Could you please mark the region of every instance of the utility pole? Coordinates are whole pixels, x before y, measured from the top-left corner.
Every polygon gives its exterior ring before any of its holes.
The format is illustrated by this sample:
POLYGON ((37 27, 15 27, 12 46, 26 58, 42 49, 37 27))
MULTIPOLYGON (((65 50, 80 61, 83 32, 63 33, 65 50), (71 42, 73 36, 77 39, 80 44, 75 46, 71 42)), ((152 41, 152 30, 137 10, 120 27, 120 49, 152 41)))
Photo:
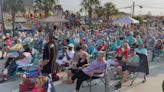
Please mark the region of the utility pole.
POLYGON ((133 2, 132 9, 132 17, 134 17, 135 7, 135 2, 133 2))

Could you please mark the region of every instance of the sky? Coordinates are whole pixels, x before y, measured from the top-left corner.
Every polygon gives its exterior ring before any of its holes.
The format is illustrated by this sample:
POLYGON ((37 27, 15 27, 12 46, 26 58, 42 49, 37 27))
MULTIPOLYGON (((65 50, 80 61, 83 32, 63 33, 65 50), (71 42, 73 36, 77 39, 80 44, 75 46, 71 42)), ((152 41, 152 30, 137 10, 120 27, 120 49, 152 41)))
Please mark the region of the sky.
MULTIPOLYGON (((107 2, 111 2, 117 6, 115 7, 119 9, 119 11, 129 13, 131 14, 132 13, 132 9, 130 8, 126 9, 122 9, 125 7, 132 6, 132 5, 134 1, 136 6, 135 9, 135 15, 143 15, 147 14, 158 15, 164 15, 164 0, 100 0, 101 4, 102 5, 106 3, 107 2), (139 6, 143 6, 142 10, 140 7, 139 9, 139 6)), ((81 7, 80 6, 80 2, 81 4, 82 0, 59 0, 59 3, 63 6, 64 10, 71 10, 75 12, 79 11, 81 7)))

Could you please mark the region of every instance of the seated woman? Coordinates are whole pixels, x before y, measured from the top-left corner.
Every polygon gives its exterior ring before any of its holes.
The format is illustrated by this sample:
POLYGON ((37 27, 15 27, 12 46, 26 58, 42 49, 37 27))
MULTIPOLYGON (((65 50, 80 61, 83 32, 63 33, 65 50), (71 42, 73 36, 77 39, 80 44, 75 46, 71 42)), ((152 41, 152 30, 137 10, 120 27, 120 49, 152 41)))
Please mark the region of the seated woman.
MULTIPOLYGON (((14 46, 10 47, 6 46, 9 47, 2 50, 2 56, 3 56, 4 52, 8 52, 7 53, 11 51, 18 51, 19 53, 19 49, 20 51, 23 47, 22 42, 21 44, 21 39, 17 39, 16 42, 16 44, 14 46)), ((3 57, 2 57, 2 58, 3 58, 3 57)))
POLYGON ((124 47, 124 46, 123 44, 120 48, 116 49, 115 54, 115 60, 114 61, 116 62, 111 63, 114 65, 111 65, 116 67, 116 71, 117 71, 120 77, 122 77, 122 67, 121 67, 123 63, 124 60, 128 58, 128 54, 124 47))
MULTIPOLYGON (((4 64, 5 64, 4 70, 5 69, 7 69, 11 62, 17 57, 25 51, 23 51, 22 52, 18 52, 20 53, 16 52, 11 54, 12 53, 8 53, 7 60, 4 64)), ((23 48, 23 50, 25 50, 26 48, 30 48, 29 47, 28 45, 24 45, 23 48)))
POLYGON ((115 57, 117 62, 122 63, 122 61, 125 57, 126 60, 128 57, 128 52, 124 47, 124 45, 121 46, 121 47, 115 50, 115 57))
POLYGON ((87 81, 86 80, 98 78, 99 75, 104 73, 106 68, 105 53, 105 52, 100 51, 98 54, 98 59, 90 64, 88 67, 84 68, 83 69, 78 71, 75 75, 72 76, 71 80, 66 81, 66 83, 73 83, 75 79, 77 79, 76 86, 76 91, 74 92, 79 92, 80 87, 83 81, 87 81))
POLYGON ((151 61, 153 62, 154 58, 159 55, 161 50, 164 48, 163 46, 163 42, 160 38, 159 41, 158 39, 155 45, 152 50, 152 57, 151 61))
POLYGON ((123 74, 122 78, 119 83, 115 85, 115 89, 117 89, 121 88, 122 85, 126 80, 127 79, 130 72, 134 72, 139 65, 139 62, 140 58, 139 57, 134 50, 131 50, 130 53, 130 55, 127 60, 124 60, 124 65, 122 67, 123 74))
POLYGON ((134 37, 133 40, 131 49, 132 48, 133 49, 138 48, 137 41, 134 37))
POLYGON ((73 63, 72 68, 68 69, 71 71, 68 71, 67 75, 69 80, 70 78, 71 80, 72 75, 73 75, 81 69, 85 67, 87 64, 88 66, 88 58, 89 54, 87 52, 83 51, 79 54, 81 54, 79 59, 77 63, 77 61, 74 61, 74 65, 73 63))
POLYGON ((31 62, 32 57, 31 50, 30 48, 26 48, 24 52, 17 57, 11 62, 10 63, 8 67, 7 75, 4 75, 3 81, 2 79, 0 82, 3 83, 5 81, 9 80, 12 75, 13 75, 16 70, 17 66, 22 65, 22 66, 25 65, 32 63, 31 62))
POLYGON ((6 52, 11 48, 12 42, 9 36, 8 37, 6 33, 6 38, 4 40, 4 48, 2 48, 2 54, 1 59, 5 58, 4 57, 4 53, 6 52))

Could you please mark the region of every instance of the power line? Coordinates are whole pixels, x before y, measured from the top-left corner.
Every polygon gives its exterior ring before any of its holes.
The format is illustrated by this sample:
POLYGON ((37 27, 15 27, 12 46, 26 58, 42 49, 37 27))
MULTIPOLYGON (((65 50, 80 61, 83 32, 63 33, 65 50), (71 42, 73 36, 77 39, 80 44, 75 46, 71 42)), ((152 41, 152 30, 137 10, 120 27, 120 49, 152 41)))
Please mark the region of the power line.
POLYGON ((149 4, 154 5, 159 5, 163 4, 164 6, 164 2, 162 3, 163 2, 158 3, 160 2, 144 2, 144 0, 142 0, 142 2, 135 1, 136 3, 144 5, 143 4, 151 5, 149 4))
POLYGON ((164 9, 164 7, 160 7, 150 6, 141 5, 142 7, 147 8, 160 9, 164 9))
POLYGON ((133 7, 131 6, 125 6, 127 7, 122 7, 116 9, 128 9, 133 7))

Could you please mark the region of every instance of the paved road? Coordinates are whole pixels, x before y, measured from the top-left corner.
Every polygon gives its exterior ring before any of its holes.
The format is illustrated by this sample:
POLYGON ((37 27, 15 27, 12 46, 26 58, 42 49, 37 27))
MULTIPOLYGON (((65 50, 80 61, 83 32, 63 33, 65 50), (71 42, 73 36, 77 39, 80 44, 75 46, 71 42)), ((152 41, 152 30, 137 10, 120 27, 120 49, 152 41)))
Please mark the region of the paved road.
MULTIPOLYGON (((128 82, 124 84, 122 89, 119 90, 119 92, 162 92, 162 86, 161 88, 162 82, 164 79, 164 61, 159 61, 161 62, 154 62, 150 64, 150 74, 147 78, 147 82, 145 83, 139 83, 143 80, 140 78, 142 78, 141 76, 135 81, 132 87, 129 86, 130 83, 128 82)), ((74 87, 75 89, 75 84, 71 85, 61 84, 56 86, 57 92, 73 92, 74 87)), ((93 91, 91 92, 104 92, 103 89, 104 91, 104 86, 101 84, 98 85, 93 87, 92 88, 93 91)), ((89 88, 83 88, 82 87, 81 92, 89 92, 89 88)), ((116 91, 110 91, 113 92, 118 92, 116 91)))
MULTIPOLYGON (((161 89, 162 82, 164 79, 164 61, 163 61, 160 59, 156 59, 155 62, 149 64, 150 66, 150 74, 147 78, 147 82, 143 84, 140 84, 141 80, 142 79, 138 79, 133 83, 135 84, 131 87, 127 86, 129 85, 129 83, 125 83, 127 84, 123 85, 123 88, 119 90, 121 91, 110 91, 113 92, 162 92, 162 87, 161 89)), ((3 92, 18 92, 18 90, 16 90, 18 87, 20 80, 17 80, 17 81, 5 83, 4 84, 0 84, 0 90, 3 90, 3 92), (16 91, 13 91, 14 90, 16 91)), ((75 88, 75 84, 70 85, 62 84, 61 81, 59 81, 54 83, 57 92, 73 92, 74 88, 75 88)), ((100 83, 96 86, 92 87, 92 92, 104 92, 104 85, 103 87, 102 83, 100 83)), ((81 88, 81 92, 89 92, 89 88, 81 88)), ((0 71, 1 69, 4 61, 0 60, 0 71)))

